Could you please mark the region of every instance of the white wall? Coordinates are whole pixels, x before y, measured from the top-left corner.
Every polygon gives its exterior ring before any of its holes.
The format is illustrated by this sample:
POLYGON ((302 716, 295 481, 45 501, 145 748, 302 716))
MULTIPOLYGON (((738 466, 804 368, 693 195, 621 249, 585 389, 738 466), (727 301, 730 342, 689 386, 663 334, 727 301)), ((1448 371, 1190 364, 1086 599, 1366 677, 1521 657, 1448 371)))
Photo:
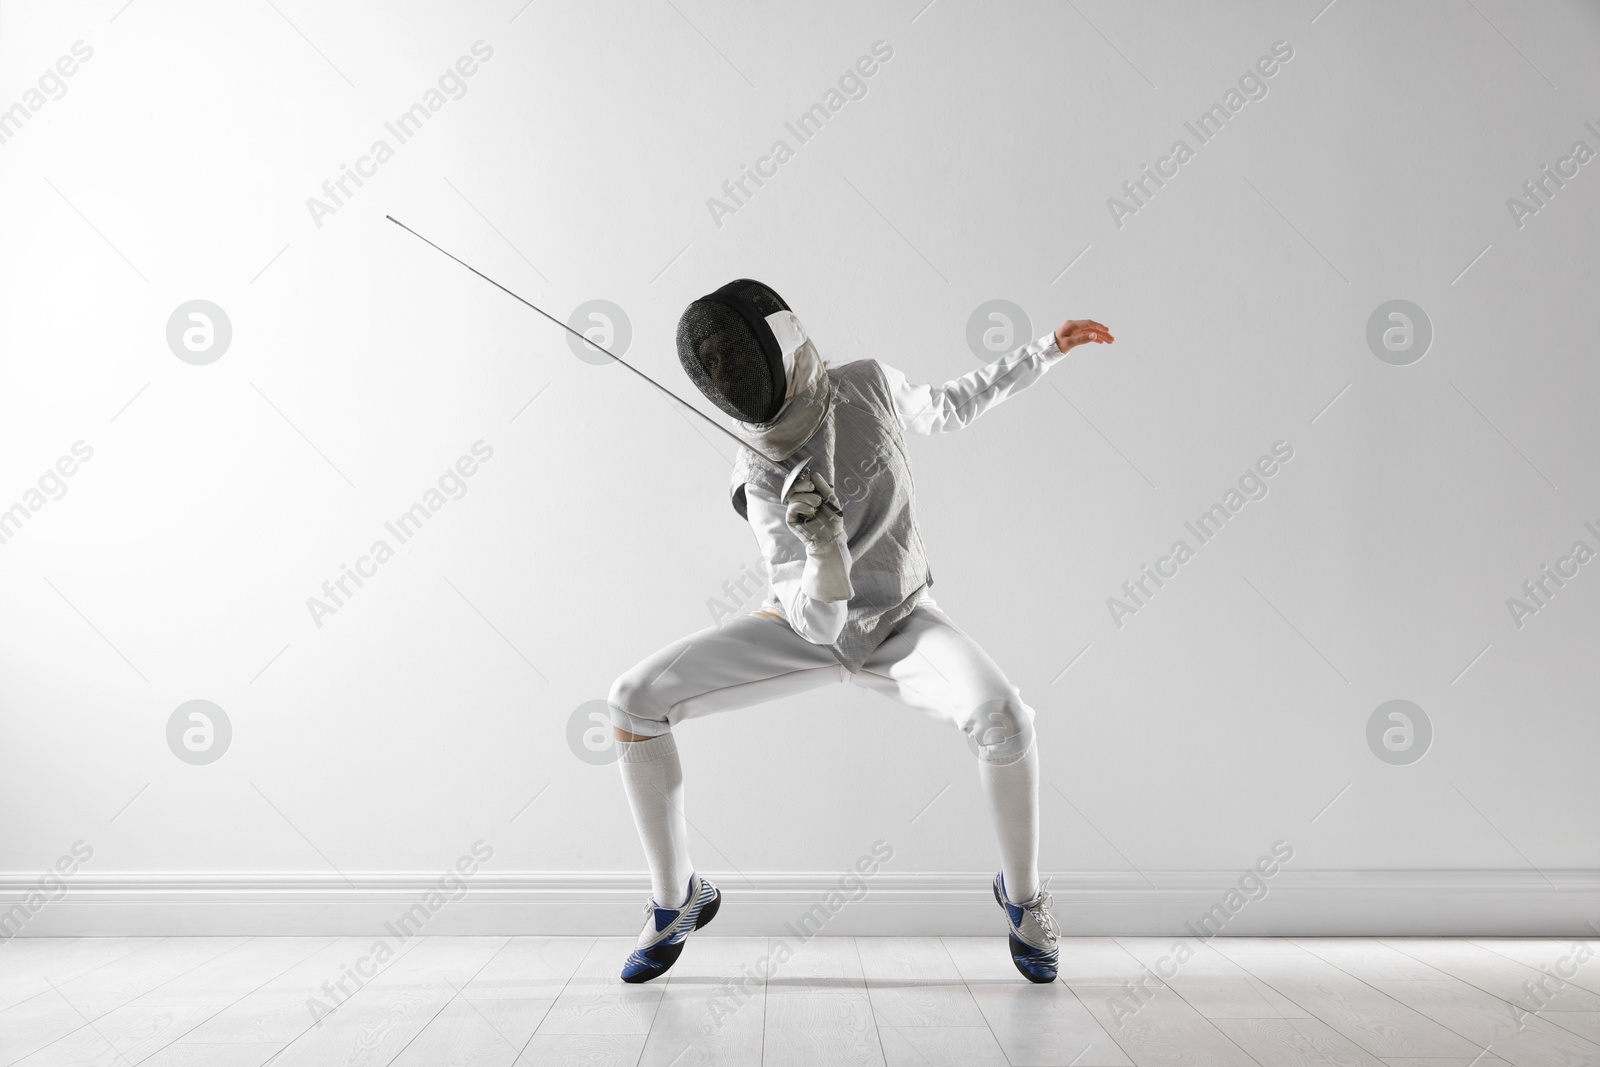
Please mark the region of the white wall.
MULTIPOLYGON (((14 897, 80 840, 93 849, 68 900, 222 900, 227 879, 361 900, 362 879, 444 871, 481 838, 495 851, 484 867, 532 902, 642 867, 615 768, 580 761, 566 740, 571 715, 643 654, 710 621, 708 603, 756 552, 724 497, 730 448, 621 369, 580 361, 555 327, 383 220, 390 213, 562 318, 593 298, 624 308, 636 365, 685 391, 671 336, 682 305, 734 276, 758 276, 786 295, 832 361, 876 357, 932 382, 973 370, 968 318, 997 297, 1024 307, 1037 336, 1069 316, 1109 323, 1118 343, 1084 350, 966 433, 911 444, 940 603, 1002 663, 1037 709, 1045 778, 1043 864, 1067 885, 1168 887, 1226 882, 1281 840, 1295 848, 1288 877, 1521 886, 1462 921, 1471 929, 1572 929, 1599 916, 1595 754, 1600 564, 1587 565, 1520 627, 1506 601, 1580 540, 1600 551, 1592 318, 1600 163, 1589 163, 1520 226, 1506 201, 1580 142, 1600 152, 1600 16, 1592 4, 1297 2, 749 6, 707 3, 232 4, 106 0, 90 6, 8 2, 0 12, 0 106, 11 106, 80 39, 93 55, 1 145, 0 508, 16 505, 78 440, 94 454, 0 546, 1 862, 14 897), (1107 603, 1248 469, 1282 440, 1294 458, 1136 614, 1115 624, 1107 603), (1368 316, 1397 297, 1421 306, 1435 336, 1421 361, 1391 366, 1368 348, 1368 316), (1396 697, 1424 708, 1434 737, 1420 762, 1391 766, 1368 748, 1368 717, 1396 697), (226 311, 233 340, 214 363, 180 361, 165 337, 173 309, 198 297, 226 311), (220 760, 190 766, 168 748, 168 719, 194 698, 222 707, 233 735, 220 760), (494 453, 409 544, 384 529, 479 440, 494 453), (1209 144, 1185 129, 1278 41, 1294 53, 1209 144), (894 53, 809 144, 785 129, 880 40, 894 53), (384 129, 481 40, 493 53, 407 144, 384 129), (382 537, 399 551, 336 613, 314 623, 306 601, 382 537), (1137 213, 1114 221, 1107 200, 1182 137, 1196 153, 1137 213), (781 138, 795 155, 734 214, 715 220, 706 201, 781 138), (336 212, 314 220, 306 202, 383 138, 395 152, 336 212)), ((884 840, 907 886, 976 886, 998 864, 968 748, 953 731, 844 687, 682 727, 697 862, 726 880, 806 890, 884 840)), ((63 906, 34 915, 29 933, 94 927, 63 906)), ((196 911, 156 907, 149 929, 194 929, 196 911)), ((1385 922, 1383 895, 1338 920, 1351 930, 1385 922)), ((630 917, 642 880, 623 878, 615 914, 630 917)))

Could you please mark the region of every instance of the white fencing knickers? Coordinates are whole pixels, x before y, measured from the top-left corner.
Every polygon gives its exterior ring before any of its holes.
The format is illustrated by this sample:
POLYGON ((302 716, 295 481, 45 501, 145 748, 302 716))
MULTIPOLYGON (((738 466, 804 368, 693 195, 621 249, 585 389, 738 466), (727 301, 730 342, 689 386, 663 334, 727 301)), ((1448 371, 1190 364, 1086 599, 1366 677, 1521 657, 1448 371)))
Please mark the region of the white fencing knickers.
POLYGON ((804 640, 783 618, 770 615, 743 615, 682 638, 646 658, 615 682, 609 700, 613 725, 629 733, 653 738, 666 733, 677 723, 716 712, 742 708, 838 682, 851 682, 962 728, 976 745, 981 759, 1004 763, 1024 753, 1032 742, 1034 713, 990 656, 944 614, 930 598, 926 596, 854 673, 839 664, 826 647, 804 640))

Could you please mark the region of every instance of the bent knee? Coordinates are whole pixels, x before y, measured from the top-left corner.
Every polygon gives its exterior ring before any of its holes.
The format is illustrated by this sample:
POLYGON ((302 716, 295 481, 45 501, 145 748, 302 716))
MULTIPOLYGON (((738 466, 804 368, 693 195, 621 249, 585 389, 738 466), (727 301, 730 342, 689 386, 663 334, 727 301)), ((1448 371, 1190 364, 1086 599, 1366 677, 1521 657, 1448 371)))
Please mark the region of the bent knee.
POLYGON ((669 731, 668 710, 654 691, 648 676, 636 668, 615 679, 608 695, 608 703, 613 727, 631 734, 653 737, 669 731))
POLYGON ((975 748, 980 760, 987 762, 1010 762, 1026 754, 1034 739, 1031 710, 1019 698, 992 699, 978 706, 962 727, 975 748))

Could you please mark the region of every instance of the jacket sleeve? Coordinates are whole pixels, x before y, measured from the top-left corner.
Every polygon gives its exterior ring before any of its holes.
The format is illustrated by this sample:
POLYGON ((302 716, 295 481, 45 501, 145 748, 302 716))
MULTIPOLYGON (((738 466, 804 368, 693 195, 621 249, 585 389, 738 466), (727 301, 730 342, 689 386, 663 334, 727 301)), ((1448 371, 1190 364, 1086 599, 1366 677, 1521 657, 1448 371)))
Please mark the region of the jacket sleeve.
POLYGON ((905 431, 922 435, 929 435, 962 429, 986 411, 1002 402, 1005 398, 1034 384, 1048 368, 1064 358, 1052 332, 973 372, 940 385, 911 384, 900 370, 880 364, 886 376, 895 408, 905 431))
MULTIPOLYGON (((768 567, 772 598, 797 634, 815 644, 834 644, 838 639, 847 619, 848 601, 826 602, 812 599, 801 589, 808 556, 805 544, 787 525, 784 508, 772 493, 755 482, 746 484, 747 517, 768 567)), ((847 543, 841 538, 839 545, 847 570, 851 562, 847 543)))

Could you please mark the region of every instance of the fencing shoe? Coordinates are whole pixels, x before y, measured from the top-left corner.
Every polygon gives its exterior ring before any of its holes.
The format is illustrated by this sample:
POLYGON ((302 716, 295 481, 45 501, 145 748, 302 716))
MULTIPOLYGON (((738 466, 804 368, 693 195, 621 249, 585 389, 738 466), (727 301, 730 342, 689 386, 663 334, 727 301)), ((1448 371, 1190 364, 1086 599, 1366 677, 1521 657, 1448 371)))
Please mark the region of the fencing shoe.
POLYGON ((712 921, 720 906, 721 894, 717 886, 695 873, 690 877, 688 901, 677 910, 658 906, 653 898, 646 905, 645 912, 647 919, 635 949, 627 959, 621 973, 622 981, 628 983, 644 983, 666 972, 678 959, 688 934, 712 921))
POLYGON ((1009 946, 1014 965, 1030 982, 1047 983, 1056 980, 1058 965, 1058 932, 1050 909, 1052 901, 1048 890, 1049 878, 1042 880, 1038 893, 1032 900, 1017 904, 1011 903, 1005 895, 1002 873, 996 875, 993 885, 994 896, 1007 915, 1009 927, 1009 946))

